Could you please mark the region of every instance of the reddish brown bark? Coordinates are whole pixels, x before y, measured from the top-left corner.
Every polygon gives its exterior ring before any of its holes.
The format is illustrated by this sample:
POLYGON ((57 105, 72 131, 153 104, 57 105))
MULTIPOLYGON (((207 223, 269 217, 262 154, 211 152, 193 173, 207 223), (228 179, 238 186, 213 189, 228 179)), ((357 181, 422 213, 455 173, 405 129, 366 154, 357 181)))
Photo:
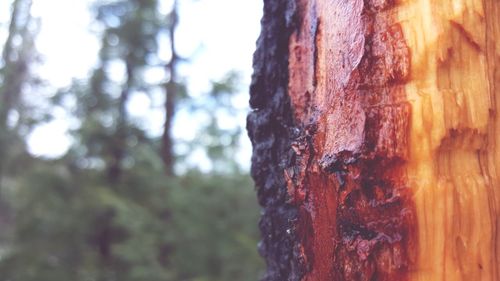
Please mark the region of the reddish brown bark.
POLYGON ((401 84, 407 79, 410 61, 409 50, 405 43, 401 29, 388 12, 393 4, 387 1, 365 3, 361 0, 345 1, 305 1, 300 1, 299 27, 292 36, 291 43, 289 94, 291 98, 297 123, 306 125, 302 136, 295 144, 295 151, 299 160, 287 170, 292 198, 299 210, 297 231, 303 254, 309 268, 302 280, 405 280, 411 261, 411 247, 416 241, 410 235, 415 221, 410 190, 405 179, 404 168, 408 155, 407 139, 410 107, 401 84))
MULTIPOLYGON (((292 261, 298 268, 293 275, 299 280, 404 280, 412 260, 410 247, 417 241, 410 234, 415 222, 409 189, 405 180, 404 167, 407 156, 407 135, 410 107, 405 101, 405 93, 400 85, 407 77, 410 63, 409 54, 400 27, 386 11, 391 8, 392 2, 365 3, 361 0, 345 1, 303 1, 297 1, 293 31, 289 38, 288 81, 287 92, 292 104, 295 128, 299 133, 295 136, 274 134, 275 138, 291 138, 289 161, 284 170, 289 203, 297 209, 297 215, 288 231, 293 230, 293 242, 296 255, 292 261)), ((259 163, 263 153, 277 153, 271 148, 266 152, 254 149, 254 177, 261 190, 268 182, 258 182, 266 175, 256 174, 272 163, 259 163)), ((266 134, 271 128, 261 126, 250 132, 256 146, 258 134, 266 134)), ((252 97, 261 97, 258 81, 254 82, 252 97)), ((285 49, 272 55, 287 57, 285 49)), ((277 230, 263 227, 264 235, 277 230)), ((265 115, 258 106, 253 115, 265 115)), ((263 36, 260 40, 279 40, 263 36)), ((264 214, 263 223, 271 219, 264 214)), ((256 68, 256 76, 264 74, 256 68)), ((278 81, 266 81, 265 86, 278 81)), ((256 126, 250 118, 250 127, 256 126)), ((276 277, 272 280, 286 280, 276 277)), ((261 43, 260 49, 267 47, 261 43)), ((269 102, 276 103, 271 97, 269 102)), ((272 259, 268 252, 267 259, 272 259)), ((279 176, 280 170, 274 172, 279 176)))

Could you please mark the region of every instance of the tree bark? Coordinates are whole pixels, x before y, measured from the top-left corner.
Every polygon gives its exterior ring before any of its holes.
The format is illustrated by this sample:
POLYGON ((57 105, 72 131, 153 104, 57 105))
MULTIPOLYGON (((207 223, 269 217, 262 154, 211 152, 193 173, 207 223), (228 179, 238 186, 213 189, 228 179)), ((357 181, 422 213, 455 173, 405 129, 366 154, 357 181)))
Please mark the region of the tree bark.
POLYGON ((255 55, 250 104, 254 110, 249 114, 247 128, 253 145, 252 174, 258 188, 259 201, 264 209, 260 225, 263 238, 259 248, 267 263, 266 280, 500 280, 500 168, 500 122, 497 111, 500 106, 500 3, 494 0, 412 0, 402 1, 380 0, 265 0, 261 34, 255 55))

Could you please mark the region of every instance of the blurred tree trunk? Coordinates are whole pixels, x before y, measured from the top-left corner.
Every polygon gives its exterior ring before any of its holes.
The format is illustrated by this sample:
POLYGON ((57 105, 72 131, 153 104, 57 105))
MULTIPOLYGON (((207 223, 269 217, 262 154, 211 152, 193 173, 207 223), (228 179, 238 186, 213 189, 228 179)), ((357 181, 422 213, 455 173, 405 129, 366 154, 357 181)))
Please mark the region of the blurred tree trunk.
POLYGON ((165 167, 166 175, 174 175, 174 168, 175 158, 173 150, 173 145, 172 126, 176 108, 176 101, 178 96, 177 75, 176 70, 178 58, 175 48, 175 32, 178 22, 177 1, 174 1, 172 10, 169 16, 170 18, 170 22, 168 27, 168 31, 170 42, 170 47, 172 54, 170 61, 166 66, 167 71, 169 74, 169 80, 165 86, 165 117, 164 128, 162 138, 161 151, 162 157, 165 167))
POLYGON ((252 171, 263 213, 260 225, 263 238, 259 249, 267 262, 266 280, 500 280, 500 122, 497 111, 500 105, 500 2, 493 0, 454 0, 440 1, 418 0, 403 4, 396 1, 265 0, 262 31, 254 58, 254 69, 250 102, 253 111, 249 114, 247 126, 253 146, 252 171))
POLYGON ((113 183, 118 181, 121 177, 123 173, 123 161, 127 152, 128 147, 127 146, 126 141, 129 134, 128 130, 130 130, 128 123, 129 122, 128 113, 126 107, 128 101, 131 93, 134 81, 134 67, 130 61, 132 59, 126 59, 126 81, 120 94, 118 102, 118 109, 117 126, 113 138, 111 152, 112 157, 108 169, 108 179, 113 183))

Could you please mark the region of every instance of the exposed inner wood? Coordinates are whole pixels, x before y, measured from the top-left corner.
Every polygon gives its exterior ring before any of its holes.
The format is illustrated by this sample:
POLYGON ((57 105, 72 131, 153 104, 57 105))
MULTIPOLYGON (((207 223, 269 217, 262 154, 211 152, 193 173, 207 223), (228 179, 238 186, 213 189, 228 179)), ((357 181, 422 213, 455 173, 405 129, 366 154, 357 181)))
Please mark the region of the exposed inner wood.
POLYGON ((299 210, 297 230, 302 265, 305 269, 304 280, 500 280, 500 125, 497 114, 500 103, 500 3, 496 0, 414 0, 402 1, 380 0, 297 0, 298 26, 289 43, 289 94, 294 110, 296 124, 301 124, 301 133, 293 145, 296 160, 285 172, 290 200, 299 210))
POLYGON ((397 11, 397 16, 403 28, 404 37, 411 48, 411 78, 405 88, 412 110, 410 137, 410 154, 408 166, 409 183, 414 192, 414 200, 417 212, 419 245, 418 250, 418 261, 411 276, 413 280, 500 280, 500 224, 500 129, 497 112, 500 107, 500 3, 495 0, 446 0, 442 1, 413 0, 404 2, 397 11))

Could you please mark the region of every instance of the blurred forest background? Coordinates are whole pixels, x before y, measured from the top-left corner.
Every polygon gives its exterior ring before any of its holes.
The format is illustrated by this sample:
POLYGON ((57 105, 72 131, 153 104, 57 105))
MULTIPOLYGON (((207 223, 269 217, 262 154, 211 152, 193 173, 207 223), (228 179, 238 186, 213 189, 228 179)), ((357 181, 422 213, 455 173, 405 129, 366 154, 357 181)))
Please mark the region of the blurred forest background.
MULTIPOLYGON (((241 73, 230 70, 201 93, 190 93, 189 80, 179 69, 191 63, 191 57, 180 56, 176 48, 176 32, 182 17, 178 12, 179 3, 193 0, 162 1, 158 0, 93 0, 89 7, 94 20, 92 29, 99 43, 96 63, 86 78, 74 79, 70 86, 57 88, 40 76, 38 70, 46 58, 37 51, 37 37, 44 23, 31 13, 32 0, 1 1, 0 11, 8 13, 8 18, 0 27, 6 34, 1 50, 0 69, 0 281, 86 281, 257 280, 264 267, 257 252, 258 234, 257 225, 259 210, 246 163, 235 156, 243 154, 242 138, 247 138, 241 123, 246 110, 234 105, 246 91, 241 73), (31 154, 28 139, 36 129, 54 119, 56 115, 63 116, 70 129, 70 146, 62 156, 49 158, 31 154), (132 114, 137 102, 144 99, 161 114, 162 129, 155 133, 151 131, 149 119, 132 114), (179 138, 172 130, 176 126, 190 132, 191 138, 179 138)), ((49 132, 35 136, 46 143, 57 141, 49 132)))

